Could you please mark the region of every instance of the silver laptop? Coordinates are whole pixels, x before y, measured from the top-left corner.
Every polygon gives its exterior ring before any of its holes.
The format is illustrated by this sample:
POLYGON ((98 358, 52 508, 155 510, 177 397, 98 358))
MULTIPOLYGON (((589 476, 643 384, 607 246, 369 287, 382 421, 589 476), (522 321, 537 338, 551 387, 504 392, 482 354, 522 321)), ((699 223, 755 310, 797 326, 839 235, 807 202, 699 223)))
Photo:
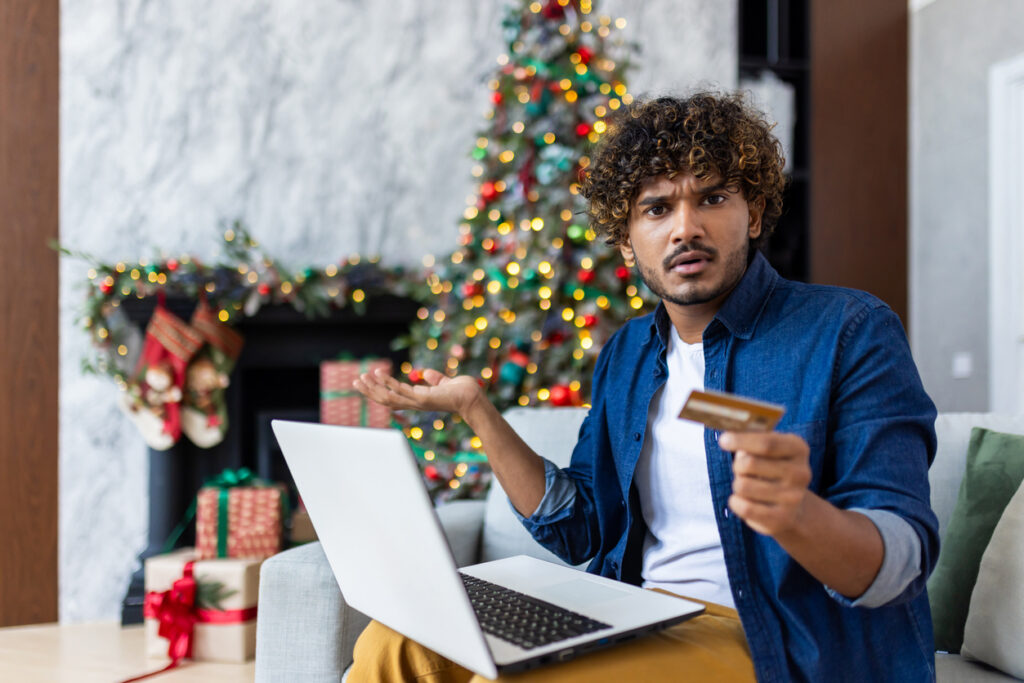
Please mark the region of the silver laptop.
POLYGON ((404 434, 397 430, 345 427, 274 420, 272 426, 344 598, 349 605, 432 650, 487 678, 562 660, 681 622, 704 611, 704 606, 523 555, 458 569, 404 434))

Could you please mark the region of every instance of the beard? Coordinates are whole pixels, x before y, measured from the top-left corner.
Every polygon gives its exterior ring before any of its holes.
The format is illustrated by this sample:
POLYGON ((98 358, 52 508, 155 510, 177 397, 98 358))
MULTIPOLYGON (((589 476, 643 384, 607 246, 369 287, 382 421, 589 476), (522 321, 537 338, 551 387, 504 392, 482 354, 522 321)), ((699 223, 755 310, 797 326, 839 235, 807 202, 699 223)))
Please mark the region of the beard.
MULTIPOLYGON (((693 283, 685 283, 678 291, 670 292, 657 272, 635 258, 639 275, 646 286, 657 296, 665 302, 683 306, 696 305, 710 302, 730 292, 740 280, 745 272, 748 261, 748 249, 745 247, 724 255, 722 263, 724 267, 720 279, 716 282, 698 283, 695 277, 693 283)), ((697 251, 715 258, 719 255, 718 250, 695 243, 681 245, 670 255, 663 260, 661 274, 667 274, 674 259, 690 251, 697 251)))

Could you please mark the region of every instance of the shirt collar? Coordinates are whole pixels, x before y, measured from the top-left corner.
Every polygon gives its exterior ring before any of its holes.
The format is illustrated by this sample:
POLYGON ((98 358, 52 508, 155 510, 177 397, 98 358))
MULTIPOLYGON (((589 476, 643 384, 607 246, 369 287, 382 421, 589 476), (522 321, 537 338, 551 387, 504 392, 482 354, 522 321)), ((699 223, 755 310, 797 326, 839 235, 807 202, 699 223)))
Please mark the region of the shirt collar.
MULTIPOLYGON (((780 277, 761 252, 757 251, 740 281, 714 317, 735 336, 744 339, 750 338, 772 292, 777 285, 780 277)), ((651 327, 651 334, 659 338, 666 348, 671 322, 663 303, 660 301, 654 312, 651 327)))

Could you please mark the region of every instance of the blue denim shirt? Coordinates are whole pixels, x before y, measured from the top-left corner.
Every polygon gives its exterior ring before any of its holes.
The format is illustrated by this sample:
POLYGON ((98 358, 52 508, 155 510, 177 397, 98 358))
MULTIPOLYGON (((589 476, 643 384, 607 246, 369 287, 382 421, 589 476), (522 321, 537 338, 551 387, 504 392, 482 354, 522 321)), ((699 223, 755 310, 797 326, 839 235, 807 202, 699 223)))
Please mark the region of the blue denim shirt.
MULTIPOLYGON (((865 608, 827 588, 799 565, 772 538, 753 532, 727 508, 732 485, 731 456, 718 447, 716 431, 705 429, 705 443, 712 494, 729 580, 760 681, 921 681, 934 679, 933 633, 925 583, 938 558, 938 522, 930 507, 927 471, 935 453, 935 407, 924 391, 899 318, 881 301, 861 291, 784 281, 758 253, 735 289, 703 334, 706 387, 786 405, 787 411, 778 429, 800 435, 810 445, 811 489, 841 509, 885 510, 906 520, 920 539, 920 573, 893 599, 879 607, 865 608)), ((645 435, 649 403, 666 378, 667 313, 661 306, 652 314, 629 322, 605 344, 595 370, 591 407, 582 426, 569 468, 556 473, 576 486, 570 503, 550 513, 542 509, 522 522, 539 542, 572 565, 591 560, 587 571, 639 585, 645 529, 633 477, 645 435)))

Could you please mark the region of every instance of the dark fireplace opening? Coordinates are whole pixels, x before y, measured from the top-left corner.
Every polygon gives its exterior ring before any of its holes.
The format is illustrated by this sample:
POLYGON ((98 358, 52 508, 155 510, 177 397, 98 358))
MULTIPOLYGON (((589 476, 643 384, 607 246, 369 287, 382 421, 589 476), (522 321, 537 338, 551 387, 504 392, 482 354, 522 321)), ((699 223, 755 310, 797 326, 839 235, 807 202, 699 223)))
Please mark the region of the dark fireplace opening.
MULTIPOLYGON (((410 299, 382 295, 370 301, 362 316, 349 309, 333 310, 327 316, 310 318, 288 306, 266 306, 255 315, 239 322, 235 328, 245 337, 245 345, 232 373, 226 393, 228 428, 223 442, 206 450, 191 444, 186 437, 166 452, 148 449, 150 467, 148 544, 139 561, 162 552, 169 535, 184 516, 202 483, 227 468, 247 467, 263 479, 286 483, 295 502, 295 488, 269 425, 273 418, 319 422, 320 382, 320 362, 345 356, 354 358, 383 357, 391 359, 396 368, 407 359, 407 352, 391 350, 392 341, 406 333, 419 305, 410 299)), ((123 624, 141 623, 144 597, 144 580, 142 568, 134 573, 123 604, 122 619, 123 624)), ((141 330, 146 327, 156 302, 146 299, 123 301, 123 311, 141 330)), ((167 303, 168 310, 187 321, 196 305, 194 301, 170 298, 167 303)), ((194 521, 173 546, 182 547, 194 544, 194 521)))

